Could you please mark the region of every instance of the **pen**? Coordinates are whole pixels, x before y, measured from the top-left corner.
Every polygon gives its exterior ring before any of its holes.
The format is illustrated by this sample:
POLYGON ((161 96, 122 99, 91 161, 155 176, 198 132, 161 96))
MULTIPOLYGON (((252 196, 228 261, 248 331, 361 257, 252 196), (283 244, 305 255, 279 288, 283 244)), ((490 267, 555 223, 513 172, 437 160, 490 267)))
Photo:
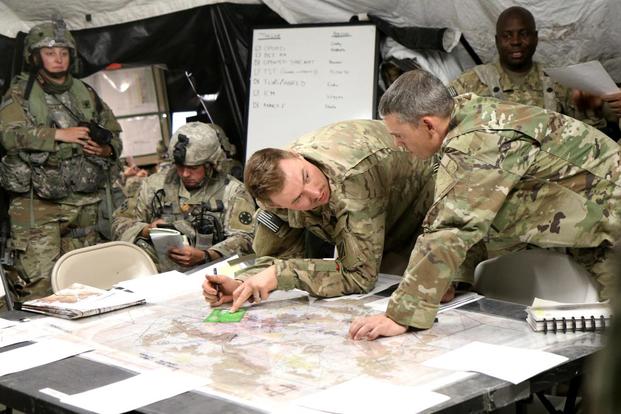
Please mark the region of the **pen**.
MULTIPOLYGON (((216 296, 219 301, 221 294, 220 289, 220 285, 219 283, 215 283, 216 296)), ((217 269, 218 268, 214 267, 213 272, 214 275, 216 275, 218 274, 217 269)))

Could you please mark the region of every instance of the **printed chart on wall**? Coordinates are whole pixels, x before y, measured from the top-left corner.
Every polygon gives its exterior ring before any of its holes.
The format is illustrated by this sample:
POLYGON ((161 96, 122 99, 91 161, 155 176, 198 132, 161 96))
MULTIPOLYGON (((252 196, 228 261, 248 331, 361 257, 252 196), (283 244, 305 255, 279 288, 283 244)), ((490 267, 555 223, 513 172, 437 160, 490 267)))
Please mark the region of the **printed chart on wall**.
POLYGON ((375 26, 370 24, 342 24, 343 25, 295 26, 280 28, 260 28, 253 31, 247 131, 246 159, 257 150, 267 147, 284 147, 299 136, 334 122, 351 119, 373 119, 376 109, 377 59, 377 35, 375 26))

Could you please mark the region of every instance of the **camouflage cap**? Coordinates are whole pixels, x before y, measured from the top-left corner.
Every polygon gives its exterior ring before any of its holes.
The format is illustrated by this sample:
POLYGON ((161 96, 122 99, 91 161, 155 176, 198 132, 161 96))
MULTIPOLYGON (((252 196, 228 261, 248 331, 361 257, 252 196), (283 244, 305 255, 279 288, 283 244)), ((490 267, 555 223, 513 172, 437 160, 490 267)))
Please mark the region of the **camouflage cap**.
POLYGON ((177 164, 181 164, 191 166, 200 165, 208 163, 214 166, 216 170, 220 170, 221 163, 226 158, 217 136, 217 131, 210 125, 199 122, 191 122, 180 127, 173 135, 169 144, 168 153, 169 159, 177 164))
POLYGON ((25 62, 29 63, 32 55, 32 51, 45 47, 63 47, 71 49, 72 57, 76 57, 76 44, 73 37, 62 20, 48 23, 38 24, 31 29, 25 39, 24 52, 24 56, 25 62))

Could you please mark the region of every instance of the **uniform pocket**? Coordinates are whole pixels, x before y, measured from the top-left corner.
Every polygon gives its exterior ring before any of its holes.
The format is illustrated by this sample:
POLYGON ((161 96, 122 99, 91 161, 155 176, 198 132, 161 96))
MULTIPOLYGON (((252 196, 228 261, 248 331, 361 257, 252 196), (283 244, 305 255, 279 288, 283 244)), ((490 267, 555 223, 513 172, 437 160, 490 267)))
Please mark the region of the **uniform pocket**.
POLYGON ((18 193, 25 193, 30 191, 31 179, 31 169, 29 165, 16 154, 10 154, 3 156, 0 165, 0 183, 5 190, 18 193))
POLYGON ((61 174, 57 168, 50 168, 40 165, 32 166, 32 184, 35 192, 40 198, 48 200, 55 200, 64 198, 70 193, 61 174))
POLYGON ((75 157, 63 161, 61 167, 61 174, 68 187, 74 192, 85 193, 91 193, 97 191, 100 183, 104 183, 105 173, 104 168, 96 162, 85 157, 75 157))

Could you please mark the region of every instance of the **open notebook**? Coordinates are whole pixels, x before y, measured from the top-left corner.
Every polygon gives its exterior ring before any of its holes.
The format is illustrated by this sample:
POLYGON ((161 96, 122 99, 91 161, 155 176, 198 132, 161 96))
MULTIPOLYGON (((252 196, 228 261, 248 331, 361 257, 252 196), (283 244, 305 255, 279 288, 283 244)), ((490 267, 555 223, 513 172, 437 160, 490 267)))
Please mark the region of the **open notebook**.
POLYGON ((581 331, 593 331, 604 328, 609 325, 612 317, 612 312, 608 302, 584 303, 576 303, 572 304, 547 301, 535 298, 532 305, 526 309, 527 315, 526 320, 533 330, 538 331, 558 333, 563 333, 581 331))

